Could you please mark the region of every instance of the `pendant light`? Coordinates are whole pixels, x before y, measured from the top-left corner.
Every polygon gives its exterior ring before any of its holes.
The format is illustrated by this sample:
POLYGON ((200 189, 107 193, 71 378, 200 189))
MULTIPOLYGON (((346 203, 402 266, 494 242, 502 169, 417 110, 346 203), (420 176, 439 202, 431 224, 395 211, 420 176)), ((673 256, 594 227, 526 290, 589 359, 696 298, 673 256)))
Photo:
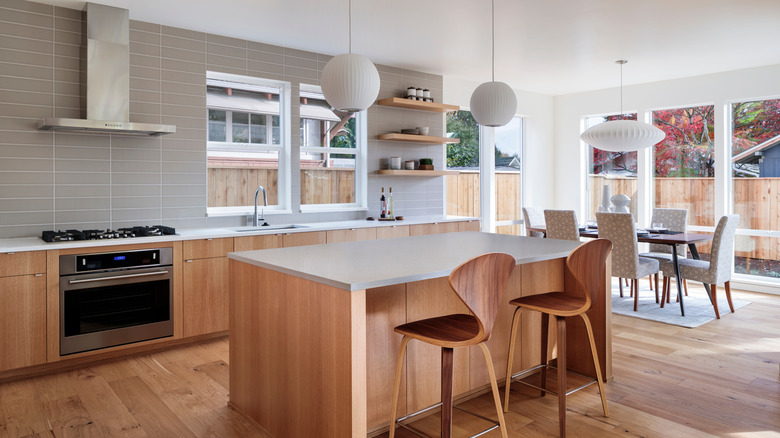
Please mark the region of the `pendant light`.
POLYGON ((470 100, 470 110, 475 120, 482 126, 495 127, 505 126, 515 116, 517 105, 517 100, 514 91, 506 83, 495 81, 495 21, 494 0, 491 0, 492 54, 491 52, 492 72, 492 81, 483 83, 476 88, 473 93, 470 100))
MULTIPOLYGON (((634 120, 615 120, 605 122, 592 127, 583 132, 580 137, 583 141, 592 146, 605 151, 618 152, 637 151, 655 145, 664 139, 666 135, 662 130, 652 125, 634 120)), ((623 114, 622 102, 623 82, 622 69, 627 60, 619 60, 615 62, 620 65, 620 114, 623 114)))
POLYGON ((352 53, 351 28, 351 0, 349 0, 349 53, 333 57, 323 68, 320 79, 322 92, 327 102, 337 110, 350 113, 364 110, 371 106, 376 99, 380 89, 380 79, 377 69, 371 61, 364 56, 352 53))

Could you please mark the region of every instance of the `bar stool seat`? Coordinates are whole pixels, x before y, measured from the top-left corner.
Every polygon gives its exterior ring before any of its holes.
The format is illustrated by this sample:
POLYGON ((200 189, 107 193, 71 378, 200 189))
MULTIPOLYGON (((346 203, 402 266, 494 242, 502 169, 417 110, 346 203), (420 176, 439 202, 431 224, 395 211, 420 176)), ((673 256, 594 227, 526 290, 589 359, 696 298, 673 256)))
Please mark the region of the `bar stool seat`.
POLYGON ((503 253, 488 253, 465 262, 453 270, 449 277, 449 285, 467 307, 474 314, 453 314, 420 320, 397 326, 394 330, 403 336, 397 360, 391 414, 389 437, 394 438, 396 424, 410 429, 418 435, 423 435, 417 430, 402 422, 430 409, 438 405, 407 415, 402 420, 396 420, 401 378, 406 347, 409 341, 414 339, 441 347, 441 437, 450 438, 452 431, 452 412, 453 348, 479 345, 483 352, 487 365, 498 418, 498 423, 475 436, 500 426, 503 438, 507 438, 507 433, 491 356, 485 342, 489 339, 503 295, 506 284, 516 264, 514 257, 503 253))
POLYGON ((540 389, 542 396, 549 391, 546 387, 546 372, 549 367, 547 359, 549 316, 554 316, 556 321, 557 350, 559 433, 562 438, 566 436, 566 396, 593 383, 598 383, 605 418, 609 416, 607 404, 592 327, 586 313, 591 308, 591 295, 604 291, 600 286, 600 280, 606 277, 605 271, 606 261, 612 249, 612 243, 606 239, 596 239, 580 246, 571 253, 566 261, 567 266, 578 284, 570 290, 532 295, 511 300, 510 304, 516 306, 511 331, 508 357, 504 409, 507 413, 509 409, 509 398, 511 385, 514 378, 529 375, 532 371, 540 370, 541 388, 521 380, 517 382, 540 389), (596 377, 592 382, 570 391, 567 389, 566 342, 567 317, 580 316, 586 326, 596 377), (524 309, 542 312, 541 333, 541 364, 534 367, 512 374, 512 365, 520 313, 524 309))

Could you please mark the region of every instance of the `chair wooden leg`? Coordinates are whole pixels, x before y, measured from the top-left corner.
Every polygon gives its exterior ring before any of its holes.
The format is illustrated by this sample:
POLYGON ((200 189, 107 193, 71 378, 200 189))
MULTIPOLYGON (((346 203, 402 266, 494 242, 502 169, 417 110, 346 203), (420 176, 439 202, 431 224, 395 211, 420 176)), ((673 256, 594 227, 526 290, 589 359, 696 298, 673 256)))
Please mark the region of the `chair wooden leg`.
POLYGON ((726 281, 724 285, 726 293, 726 295, 730 310, 733 314, 735 312, 731 296, 730 285, 730 281, 726 281))
POLYGON ((662 286, 662 293, 660 303, 660 307, 663 308, 668 297, 667 296, 668 292, 667 287, 669 282, 669 278, 665 276, 664 275, 662 286))
POLYGON ((630 288, 630 296, 633 297, 634 297, 634 291, 635 287, 637 284, 637 280, 635 279, 631 279, 630 288))
POLYGON ((712 302, 714 310, 716 317, 716 319, 720 319, 720 316, 718 307, 716 291, 717 285, 713 284, 710 286, 712 302))
POLYGON ((638 305, 639 291, 638 289, 639 283, 638 279, 634 279, 633 281, 632 279, 632 284, 634 300, 634 309, 632 310, 637 311, 638 309, 638 305))
POLYGON ((397 406, 399 395, 401 378, 404 360, 405 352, 408 343, 411 338, 404 336, 399 350, 395 375, 395 379, 391 409, 390 425, 389 434, 389 438, 393 438, 395 433, 395 426, 397 415, 397 406))
POLYGON ((628 278, 625 278, 624 281, 625 281, 625 285, 628 286, 629 286, 629 283, 628 278))
POLYGON ((606 395, 605 394, 599 360, 594 338, 592 327, 589 319, 585 313, 580 314, 580 315, 584 322, 588 336, 594 365, 596 371, 597 383, 602 401, 602 405, 605 417, 609 417, 606 395))
MULTIPOLYGON (((541 315, 541 333, 540 364, 544 365, 540 371, 540 387, 546 390, 547 368, 548 347, 549 319, 549 314, 543 313, 541 315)), ((546 391, 542 390, 540 396, 544 398, 546 391)))
POLYGON ((652 275, 648 277, 649 284, 650 290, 653 290, 653 280, 652 275))
POLYGON ((655 295, 656 303, 659 303, 659 294, 658 289, 659 277, 659 273, 655 273, 654 275, 655 287, 655 295))
POLYGON ((485 342, 479 344, 482 349, 486 362, 489 374, 493 396, 497 412, 499 424, 502 435, 503 438, 507 438, 507 431, 504 417, 501 405, 500 399, 493 362, 488 348, 485 342))
POLYGON ((441 411, 441 438, 451 438, 452 432, 452 418, 453 396, 453 348, 443 347, 441 349, 441 400, 442 404, 441 411))
POLYGON ((623 279, 619 278, 619 295, 622 299, 623 295, 623 279))
POLYGON ((684 295, 687 296, 688 296, 687 280, 685 279, 683 279, 684 295))
POLYGON ((512 377, 513 359, 515 349, 517 330, 519 324, 521 307, 517 307, 514 312, 510 335, 507 364, 507 370, 505 384, 505 391, 504 412, 508 412, 509 408, 509 404, 510 390, 512 377))
POLYGON ((566 377, 567 373, 566 362, 566 322, 565 317, 556 316, 557 348, 558 384, 558 399, 559 421, 559 437, 566 437, 566 398, 567 386, 566 377))

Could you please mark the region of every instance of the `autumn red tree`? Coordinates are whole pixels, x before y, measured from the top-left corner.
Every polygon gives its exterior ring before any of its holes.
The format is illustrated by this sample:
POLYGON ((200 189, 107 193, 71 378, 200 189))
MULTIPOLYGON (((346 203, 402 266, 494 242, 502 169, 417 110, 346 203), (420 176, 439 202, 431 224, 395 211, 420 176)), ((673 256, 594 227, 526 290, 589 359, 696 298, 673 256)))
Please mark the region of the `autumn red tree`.
POLYGON ((665 132, 666 136, 662 142, 655 146, 655 177, 714 177, 714 105, 653 111, 653 124, 665 132))
POLYGON ((756 145, 780 134, 780 99, 774 99, 760 101, 740 102, 732 105, 733 134, 732 143, 732 153, 735 155, 756 145))

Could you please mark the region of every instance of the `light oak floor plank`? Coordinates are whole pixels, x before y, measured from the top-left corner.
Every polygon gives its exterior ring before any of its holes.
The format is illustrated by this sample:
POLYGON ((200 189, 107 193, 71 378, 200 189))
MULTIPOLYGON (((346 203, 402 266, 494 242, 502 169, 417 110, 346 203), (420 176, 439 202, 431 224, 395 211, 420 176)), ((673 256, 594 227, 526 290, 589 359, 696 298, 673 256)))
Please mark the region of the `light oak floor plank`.
MULTIPOLYGON (((571 437, 691 437, 780 436, 780 297, 734 291, 734 298, 752 301, 749 305, 693 330, 613 314, 613 380, 606 385, 611 418, 603 418, 596 388, 588 388, 568 397, 567 428, 571 437)), ((229 339, 222 337, 150 354, 141 354, 65 372, 0 383, 0 437, 251 437, 270 438, 262 429, 228 407, 229 339)), ((553 396, 539 397, 537 391, 513 384, 510 411, 506 416, 510 437, 557 437, 557 399, 553 396)), ((456 411, 454 423, 455 436, 465 436, 487 424, 456 411)), ((496 415, 491 394, 486 394, 464 402, 466 407, 492 419, 496 415)), ((438 435, 439 415, 435 413, 414 423, 421 429, 438 435)), ((400 428, 397 437, 416 436, 400 428)), ((690 293, 703 293, 700 287, 689 285, 690 293)), ((484 436, 501 436, 496 430, 484 436)), ((556 385, 553 374, 549 384, 556 385)))

